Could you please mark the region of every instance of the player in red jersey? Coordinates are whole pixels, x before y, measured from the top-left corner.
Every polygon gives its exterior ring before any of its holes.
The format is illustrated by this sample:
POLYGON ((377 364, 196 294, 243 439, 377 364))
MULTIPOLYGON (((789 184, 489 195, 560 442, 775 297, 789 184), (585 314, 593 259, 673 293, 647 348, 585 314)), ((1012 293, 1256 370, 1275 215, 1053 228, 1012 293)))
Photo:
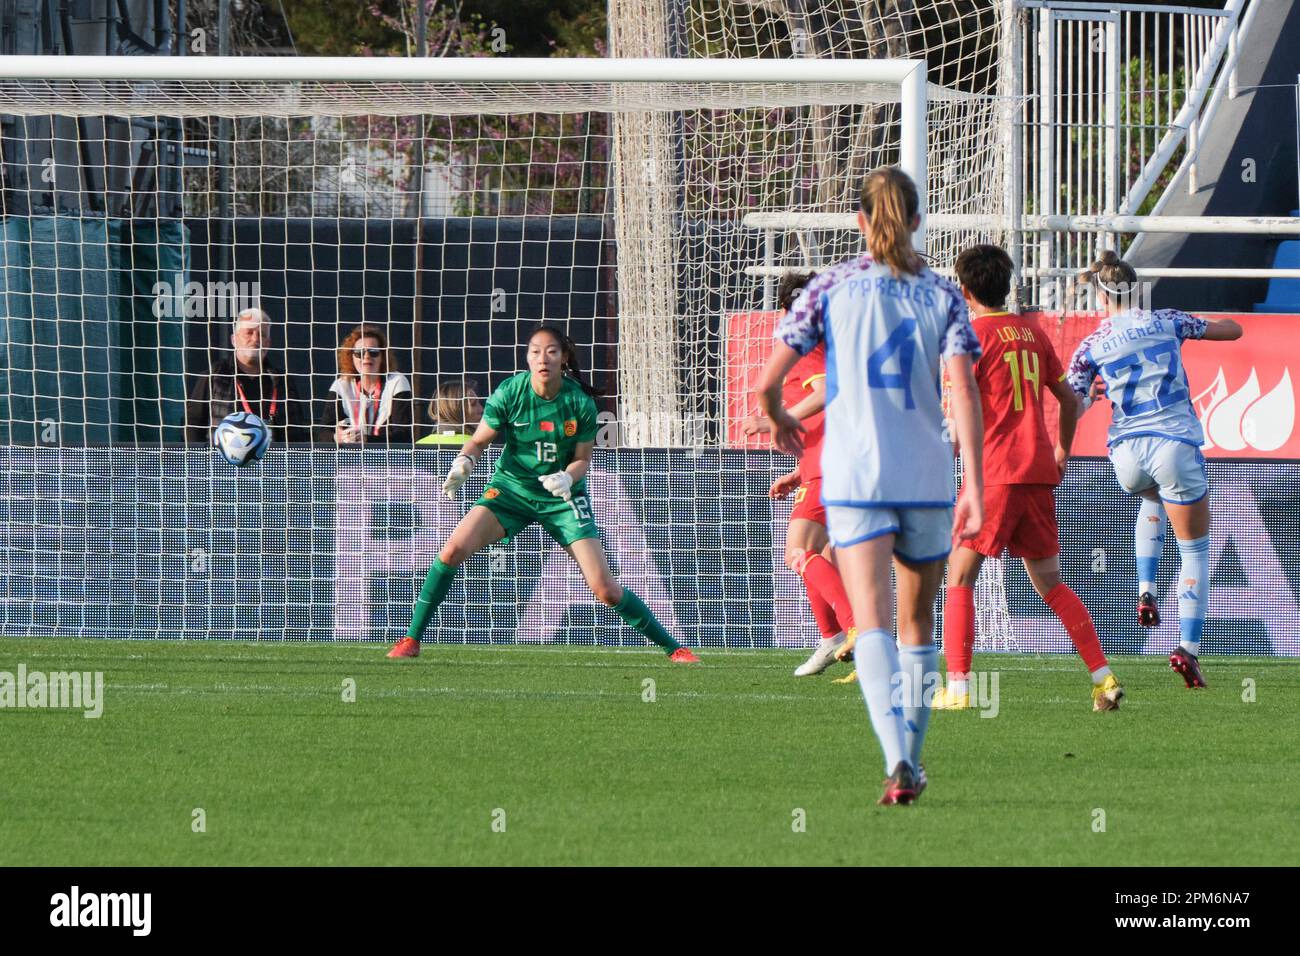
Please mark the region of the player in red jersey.
MULTIPOLYGON (((801 359, 785 377, 781 403, 803 424, 804 450, 795 470, 777 479, 770 488, 770 497, 781 501, 794 492, 795 498, 786 537, 785 564, 803 579, 813 614, 822 637, 814 653, 794 672, 796 677, 820 674, 836 662, 836 653, 848 642, 853 629, 852 612, 830 548, 825 511, 821 498, 821 461, 825 396, 825 348, 823 343, 801 359)), ((790 271, 784 275, 778 292, 778 306, 785 312, 815 273, 790 271)), ((769 432, 768 418, 755 415, 745 424, 745 435, 769 432)))
POLYGON ((976 245, 962 252, 955 267, 983 351, 975 369, 984 416, 985 523, 978 537, 955 545, 949 557, 943 628, 943 644, 949 685, 935 694, 934 709, 969 708, 969 675, 975 634, 973 591, 984 557, 997 557, 1007 550, 1021 559, 1035 589, 1059 619, 1093 677, 1093 710, 1116 710, 1125 693, 1109 667, 1089 613, 1075 593, 1061 580, 1054 490, 1063 476, 1079 413, 1078 399, 1067 383, 1060 361, 1043 331, 1034 320, 1004 310, 1014 266, 1005 252, 994 245, 976 245), (1041 392, 1049 389, 1060 403, 1059 440, 1054 449, 1046 431, 1041 392))

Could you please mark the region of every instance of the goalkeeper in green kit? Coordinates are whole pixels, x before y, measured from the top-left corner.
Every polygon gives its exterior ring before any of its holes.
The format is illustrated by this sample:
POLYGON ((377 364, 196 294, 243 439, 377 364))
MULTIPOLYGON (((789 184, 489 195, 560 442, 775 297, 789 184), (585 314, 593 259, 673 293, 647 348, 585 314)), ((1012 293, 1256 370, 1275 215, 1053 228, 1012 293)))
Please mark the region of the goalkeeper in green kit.
POLYGON ((511 538, 535 521, 575 559, 596 600, 612 607, 628 625, 665 650, 673 662, 694 663, 699 659, 668 633, 639 597, 616 581, 602 546, 584 481, 590 467, 596 431, 596 410, 589 387, 582 382, 575 347, 561 329, 542 324, 528 336, 527 371, 516 374, 496 389, 486 402, 481 423, 453 463, 442 488, 454 500, 486 447, 500 435, 505 445, 486 490, 453 531, 429 571, 415 605, 408 634, 389 651, 388 658, 418 657, 421 637, 445 597, 460 565, 484 548, 504 538, 511 538))

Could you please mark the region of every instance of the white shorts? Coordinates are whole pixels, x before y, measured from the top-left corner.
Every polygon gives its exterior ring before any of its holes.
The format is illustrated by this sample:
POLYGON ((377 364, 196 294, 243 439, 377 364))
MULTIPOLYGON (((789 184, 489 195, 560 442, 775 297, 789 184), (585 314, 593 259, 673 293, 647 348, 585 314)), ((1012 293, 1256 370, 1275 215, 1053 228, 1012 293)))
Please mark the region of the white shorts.
POLYGON ((1125 491, 1135 495, 1155 487, 1163 501, 1183 505, 1195 503, 1205 497, 1208 489, 1203 456, 1199 448, 1185 442, 1154 436, 1141 436, 1117 442, 1110 450, 1110 457, 1118 481, 1125 491))
POLYGON ((894 553, 912 563, 922 563, 948 557, 952 544, 953 508, 923 507, 911 508, 827 506, 827 524, 831 541, 836 547, 846 547, 890 533, 895 534, 894 553))

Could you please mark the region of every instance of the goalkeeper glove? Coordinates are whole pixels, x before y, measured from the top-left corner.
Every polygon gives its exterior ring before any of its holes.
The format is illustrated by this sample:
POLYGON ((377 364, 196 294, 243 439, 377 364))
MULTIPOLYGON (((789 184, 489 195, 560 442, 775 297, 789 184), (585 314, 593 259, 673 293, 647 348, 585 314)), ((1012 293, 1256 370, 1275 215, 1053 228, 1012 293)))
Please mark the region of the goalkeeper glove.
POLYGON ((462 454, 457 456, 452 465, 443 484, 442 489, 449 499, 455 499, 460 488, 466 481, 474 468, 475 462, 471 457, 462 454))
POLYGON ((549 475, 539 476, 539 480, 548 491, 557 497, 568 499, 573 482, 572 476, 566 471, 561 471, 549 475))

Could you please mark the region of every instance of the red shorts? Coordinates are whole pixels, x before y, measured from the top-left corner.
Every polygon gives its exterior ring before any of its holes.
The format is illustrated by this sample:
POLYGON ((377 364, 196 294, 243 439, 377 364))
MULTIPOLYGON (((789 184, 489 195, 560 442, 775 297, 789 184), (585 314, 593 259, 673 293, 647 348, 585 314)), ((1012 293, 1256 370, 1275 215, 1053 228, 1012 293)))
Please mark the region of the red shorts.
POLYGON ((791 520, 799 519, 812 521, 823 526, 827 524, 826 512, 821 500, 821 489, 822 481, 820 477, 799 486, 795 493, 794 504, 791 515, 791 520))
POLYGON ((984 499, 984 518, 982 530, 976 538, 961 544, 987 557, 1000 557, 1005 549, 1014 557, 1035 560, 1055 556, 1060 551, 1053 485, 988 485, 984 499))

